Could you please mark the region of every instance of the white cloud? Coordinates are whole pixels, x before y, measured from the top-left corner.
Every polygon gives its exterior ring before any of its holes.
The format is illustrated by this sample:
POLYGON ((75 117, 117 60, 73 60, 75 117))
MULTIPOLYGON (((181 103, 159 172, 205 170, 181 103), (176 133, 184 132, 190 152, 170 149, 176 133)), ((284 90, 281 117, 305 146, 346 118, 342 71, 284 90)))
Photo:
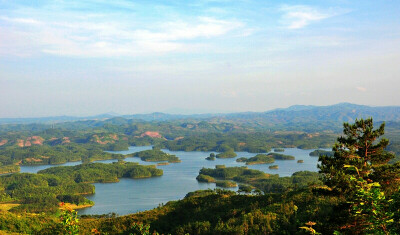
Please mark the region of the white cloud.
POLYGON ((282 17, 283 22, 289 30, 290 29, 299 29, 304 27, 314 22, 320 21, 334 16, 336 15, 336 13, 328 12, 322 12, 322 11, 315 8, 309 6, 299 5, 287 6, 289 5, 285 5, 280 8, 280 10, 284 12, 283 16, 282 17))
POLYGON ((14 51, 23 50, 29 45, 31 54, 38 52, 59 55, 92 57, 125 56, 134 56, 140 54, 159 52, 159 53, 192 51, 197 48, 199 43, 192 40, 206 40, 225 35, 232 31, 243 28, 244 24, 235 20, 222 20, 206 17, 198 17, 188 22, 182 21, 177 21, 167 22, 154 26, 149 26, 144 24, 142 28, 129 22, 125 21, 120 22, 104 19, 104 22, 92 21, 90 19, 75 21, 42 21, 30 18, 10 18, 2 17, 0 20, 13 22, 13 25, 6 26, 9 32, 6 37, 9 38, 18 38, 22 43, 15 44, 13 40, 0 39, 4 46, 0 48, 0 54, 21 54, 14 51), (20 38, 21 33, 26 37, 20 38), (27 29, 26 25, 30 25, 27 29))

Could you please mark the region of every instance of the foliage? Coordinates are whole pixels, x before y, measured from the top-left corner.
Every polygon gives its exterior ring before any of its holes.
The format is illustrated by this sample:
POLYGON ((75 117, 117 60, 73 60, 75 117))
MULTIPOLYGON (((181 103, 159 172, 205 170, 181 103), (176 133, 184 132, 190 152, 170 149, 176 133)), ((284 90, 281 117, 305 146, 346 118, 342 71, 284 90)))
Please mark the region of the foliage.
POLYGON ((63 230, 64 234, 78 235, 79 233, 79 219, 76 211, 66 206, 62 203, 60 204, 61 208, 60 220, 63 227, 63 230))
POLYGON ((355 233, 376 234, 389 234, 395 231, 395 233, 399 232, 398 228, 393 228, 392 223, 394 222, 395 214, 390 208, 394 200, 389 198, 396 191, 395 188, 399 185, 400 171, 399 164, 388 165, 389 160, 393 158, 393 154, 385 151, 389 143, 388 139, 380 138, 384 133, 384 123, 376 130, 373 129, 373 123, 372 119, 361 120, 351 124, 344 123, 344 136, 338 138, 338 141, 333 148, 334 156, 321 156, 320 172, 324 174, 323 180, 326 185, 335 191, 341 193, 346 199, 350 209, 349 220, 342 229, 355 233), (381 187, 381 183, 385 183, 386 187, 381 187))
MULTIPOLYGON (((358 173, 362 179, 367 180, 371 171, 377 171, 391 159, 394 157, 392 153, 387 152, 384 150, 389 143, 388 139, 380 138, 384 133, 384 123, 377 129, 373 131, 373 123, 372 119, 360 120, 356 120, 354 124, 344 123, 344 136, 339 137, 333 148, 334 156, 320 156, 321 165, 319 165, 320 171, 323 175, 323 180, 326 185, 344 194, 353 193, 354 191, 354 182, 349 180, 348 175, 356 176, 358 173), (358 171, 345 172, 344 165, 350 165, 355 167, 358 171), (373 143, 379 139, 378 143, 373 143)), ((376 176, 377 182, 380 182, 382 178, 376 176)))

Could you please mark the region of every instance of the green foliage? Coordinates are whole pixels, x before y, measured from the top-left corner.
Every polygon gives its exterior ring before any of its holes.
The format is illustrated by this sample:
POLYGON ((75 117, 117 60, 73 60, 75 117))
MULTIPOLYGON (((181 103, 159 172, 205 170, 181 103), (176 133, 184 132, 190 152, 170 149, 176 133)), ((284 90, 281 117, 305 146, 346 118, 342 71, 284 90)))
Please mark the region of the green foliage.
POLYGON ((391 225, 395 220, 395 212, 389 208, 393 205, 393 199, 388 199, 392 194, 394 199, 396 197, 394 193, 399 184, 400 170, 399 164, 387 165, 388 161, 394 157, 392 153, 386 152, 385 149, 389 143, 388 139, 380 138, 384 133, 384 122, 378 129, 374 130, 372 119, 363 120, 361 119, 352 124, 344 123, 344 136, 338 138, 338 141, 333 148, 334 156, 321 156, 320 172, 324 173, 323 182, 337 192, 342 193, 350 206, 349 221, 341 228, 345 228, 351 233, 380 234, 385 234, 398 233, 399 229, 391 225), (387 187, 381 187, 382 182, 387 187))
POLYGON ((79 235, 79 219, 77 213, 77 211, 70 209, 72 208, 67 207, 62 204, 63 208, 62 206, 60 217, 60 221, 63 227, 63 234, 79 235))
MULTIPOLYGON (((323 175, 323 180, 326 185, 342 193, 346 194, 354 192, 354 182, 349 180, 348 175, 355 175, 360 174, 360 178, 367 179, 370 172, 378 170, 394 157, 392 153, 387 152, 384 150, 389 143, 388 139, 380 138, 384 133, 384 123, 377 129, 373 131, 373 123, 372 119, 360 120, 356 120, 354 124, 344 123, 344 136, 339 137, 333 148, 334 156, 320 156, 321 165, 319 165, 320 171, 323 175), (358 171, 345 172, 344 165, 351 165, 358 169, 358 171), (375 144, 376 140, 379 142, 375 144)), ((378 183, 381 181, 380 177, 376 177, 378 183)))
MULTIPOLYGON (((391 234, 388 230, 390 224, 394 222, 393 215, 395 214, 388 209, 388 208, 393 200, 386 200, 385 193, 381 191, 379 183, 375 182, 368 183, 368 181, 364 179, 359 175, 355 177, 350 175, 350 180, 355 182, 355 194, 351 203, 351 215, 354 217, 355 221, 353 230, 356 231, 362 230, 364 232, 370 234, 391 234)), ((354 170, 359 171, 356 167, 352 166, 345 166, 354 170)))

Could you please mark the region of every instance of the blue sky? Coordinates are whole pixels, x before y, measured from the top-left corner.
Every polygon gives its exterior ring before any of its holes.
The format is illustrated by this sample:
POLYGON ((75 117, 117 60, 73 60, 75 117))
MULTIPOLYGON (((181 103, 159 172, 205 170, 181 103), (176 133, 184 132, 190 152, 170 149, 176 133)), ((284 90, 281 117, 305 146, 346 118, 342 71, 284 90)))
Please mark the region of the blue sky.
POLYGON ((213 0, 183 1, 75 0, 21 1, 0 0, 0 100, 0 117, 25 117, 57 115, 90 115, 113 111, 121 114, 144 113, 159 111, 178 113, 261 111, 298 104, 328 105, 340 102, 348 102, 371 105, 400 105, 400 12, 400 1, 349 1, 345 0, 303 1, 213 0))

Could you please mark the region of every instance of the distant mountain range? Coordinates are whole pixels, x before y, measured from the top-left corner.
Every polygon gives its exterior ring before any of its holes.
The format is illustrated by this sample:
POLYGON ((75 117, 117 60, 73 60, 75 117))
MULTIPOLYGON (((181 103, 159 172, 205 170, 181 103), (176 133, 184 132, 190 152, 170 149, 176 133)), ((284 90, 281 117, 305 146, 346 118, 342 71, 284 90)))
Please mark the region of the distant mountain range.
POLYGON ((113 113, 84 117, 65 116, 34 118, 0 118, 0 124, 5 124, 52 123, 68 122, 88 120, 105 120, 120 117, 126 119, 134 119, 146 121, 166 121, 192 119, 193 120, 203 120, 213 122, 219 122, 223 121, 234 122, 248 122, 259 123, 260 125, 267 124, 303 123, 318 122, 333 122, 337 123, 348 122, 352 122, 357 118, 364 118, 373 117, 375 121, 400 121, 400 106, 380 106, 376 107, 346 103, 340 103, 335 105, 325 106, 299 105, 295 105, 288 108, 284 108, 263 112, 248 112, 224 114, 200 114, 188 115, 170 114, 157 112, 149 114, 119 115, 113 113))

